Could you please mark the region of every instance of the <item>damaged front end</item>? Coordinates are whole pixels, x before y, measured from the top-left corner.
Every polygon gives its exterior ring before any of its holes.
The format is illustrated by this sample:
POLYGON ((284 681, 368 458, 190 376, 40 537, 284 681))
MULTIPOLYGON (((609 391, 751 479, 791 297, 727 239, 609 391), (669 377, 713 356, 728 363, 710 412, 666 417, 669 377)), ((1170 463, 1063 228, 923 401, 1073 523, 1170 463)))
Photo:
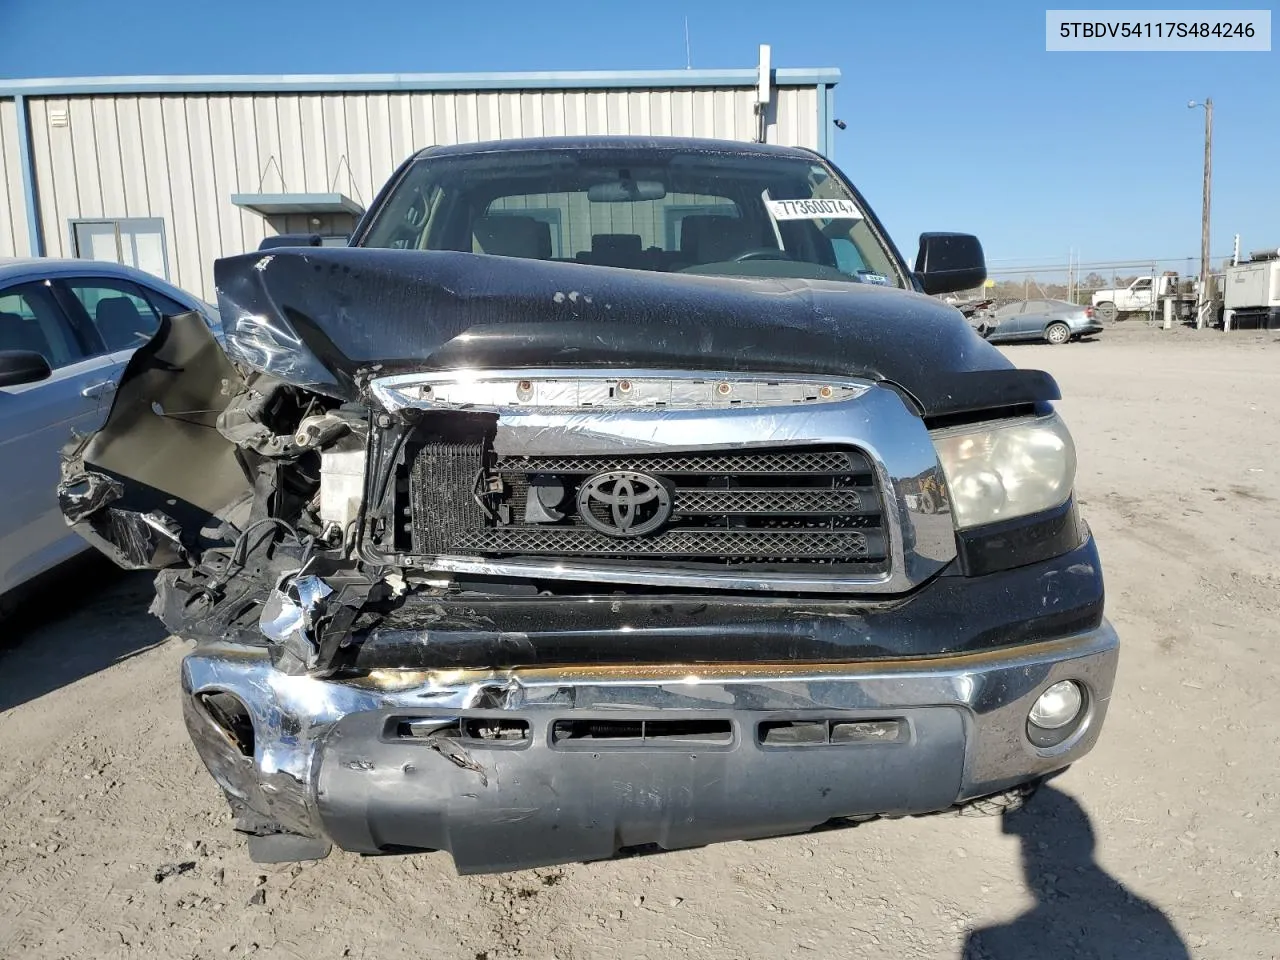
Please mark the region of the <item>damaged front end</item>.
POLYGON ((106 426, 66 455, 59 494, 68 523, 125 568, 157 568, 155 612, 172 632, 196 643, 182 670, 186 726, 260 861, 322 857, 332 843, 364 853, 445 848, 463 873, 608 857, 629 846, 677 847, 805 830, 833 819, 930 812, 1028 781, 1089 751, 1105 713, 1115 661, 1115 637, 1102 618, 1102 585, 1093 543, 1069 498, 1028 535, 1016 565, 973 553, 998 574, 971 577, 927 419, 1035 415, 1057 392, 1047 376, 1013 371, 984 345, 934 304, 873 288, 824 300, 808 286, 764 281, 771 320, 741 283, 703 277, 631 279, 622 271, 508 261, 470 255, 318 250, 220 260, 216 273, 227 336, 225 352, 195 316, 171 318, 129 364, 106 426), (1086 708, 1054 742, 1028 742, 1026 712, 1046 688, 1065 679, 1083 686, 1086 708), (889 311, 898 296, 917 335, 830 323, 832 310, 889 311), (764 361, 763 335, 786 345, 764 361))

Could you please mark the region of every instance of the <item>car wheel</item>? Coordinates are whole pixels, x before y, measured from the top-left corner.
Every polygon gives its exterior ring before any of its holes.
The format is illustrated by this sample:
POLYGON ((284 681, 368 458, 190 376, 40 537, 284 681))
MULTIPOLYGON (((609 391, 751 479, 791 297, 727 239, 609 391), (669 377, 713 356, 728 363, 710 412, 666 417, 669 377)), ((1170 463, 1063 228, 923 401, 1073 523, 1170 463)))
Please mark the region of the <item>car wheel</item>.
POLYGON ((1058 322, 1050 325, 1045 332, 1045 337, 1050 344, 1060 345, 1069 342, 1071 338, 1071 331, 1067 324, 1058 322))
POLYGON ((1095 305, 1095 313, 1101 322, 1106 323, 1111 323, 1117 320, 1119 313, 1116 306, 1113 302, 1103 302, 1095 305))

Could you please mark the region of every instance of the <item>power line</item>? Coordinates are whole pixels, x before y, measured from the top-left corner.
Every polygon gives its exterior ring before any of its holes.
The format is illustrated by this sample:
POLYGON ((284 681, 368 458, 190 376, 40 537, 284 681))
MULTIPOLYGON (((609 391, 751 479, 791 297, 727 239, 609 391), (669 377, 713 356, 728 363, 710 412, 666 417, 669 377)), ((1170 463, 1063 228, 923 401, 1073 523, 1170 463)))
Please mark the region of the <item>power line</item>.
MULTIPOLYGON (((1038 270, 1064 272, 1071 270, 1076 273, 1115 268, 1135 268, 1150 267, 1154 265, 1195 261, 1198 257, 1181 257, 1143 258, 1127 260, 1080 262, 1067 263, 1063 261, 1029 264, 1022 264, 1006 267, 995 267, 989 272, 1001 274, 1017 274, 1030 273, 1038 270)), ((1210 257, 1210 260, 1229 259, 1231 255, 1210 257)), ((989 266, 996 261, 988 261, 989 266)))

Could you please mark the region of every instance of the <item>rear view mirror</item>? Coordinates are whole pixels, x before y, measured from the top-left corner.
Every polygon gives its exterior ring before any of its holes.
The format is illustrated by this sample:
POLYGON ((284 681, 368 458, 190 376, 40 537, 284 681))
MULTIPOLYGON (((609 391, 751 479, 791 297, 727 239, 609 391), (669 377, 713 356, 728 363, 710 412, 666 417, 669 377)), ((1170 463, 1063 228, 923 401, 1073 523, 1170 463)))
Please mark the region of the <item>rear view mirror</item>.
POLYGON ((938 294, 974 289, 985 281, 987 274, 983 250, 977 236, 959 233, 925 233, 920 235, 920 243, 915 268, 925 293, 938 294))
POLYGON ((586 193, 590 202, 632 202, 658 200, 666 197, 665 185, 655 181, 620 180, 590 185, 586 193))
POLYGON ((281 234, 264 238, 260 244, 258 250, 266 250, 281 247, 322 246, 322 237, 318 234, 281 234))
POLYGON ((20 350, 0 351, 0 387, 20 385, 40 381, 49 377, 52 371, 47 359, 39 352, 20 350))

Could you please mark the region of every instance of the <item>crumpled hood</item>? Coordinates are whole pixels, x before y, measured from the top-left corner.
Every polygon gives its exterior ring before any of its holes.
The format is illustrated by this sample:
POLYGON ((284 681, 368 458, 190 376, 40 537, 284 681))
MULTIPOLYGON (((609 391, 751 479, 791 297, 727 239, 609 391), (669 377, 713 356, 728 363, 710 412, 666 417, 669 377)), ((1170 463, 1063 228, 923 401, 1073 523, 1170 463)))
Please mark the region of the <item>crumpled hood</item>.
POLYGON ((361 379, 375 367, 381 372, 467 368, 591 367, 673 369, 862 377, 893 382, 915 398, 926 416, 1058 399, 1057 384, 1044 372, 1018 370, 973 331, 957 310, 921 294, 868 284, 660 273, 442 251, 428 252, 349 248, 285 248, 217 260, 215 278, 223 324, 233 338, 238 324, 269 324, 291 331, 335 378, 327 393, 356 397, 361 379))

